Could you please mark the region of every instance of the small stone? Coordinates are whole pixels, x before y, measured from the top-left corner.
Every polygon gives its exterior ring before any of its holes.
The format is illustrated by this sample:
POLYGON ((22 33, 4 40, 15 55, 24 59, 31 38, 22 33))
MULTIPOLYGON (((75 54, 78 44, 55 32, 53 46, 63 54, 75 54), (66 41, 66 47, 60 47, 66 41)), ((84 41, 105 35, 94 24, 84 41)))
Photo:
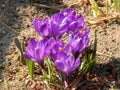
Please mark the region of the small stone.
POLYGON ((29 84, 30 80, 25 80, 25 85, 27 86, 29 84))
POLYGON ((7 33, 8 32, 4 30, 0 32, 0 38, 3 38, 7 33))
POLYGON ((1 80, 0 78, 0 82, 3 82, 2 78, 1 80))
POLYGON ((3 31, 0 33, 5 34, 6 34, 6 31, 3 31))

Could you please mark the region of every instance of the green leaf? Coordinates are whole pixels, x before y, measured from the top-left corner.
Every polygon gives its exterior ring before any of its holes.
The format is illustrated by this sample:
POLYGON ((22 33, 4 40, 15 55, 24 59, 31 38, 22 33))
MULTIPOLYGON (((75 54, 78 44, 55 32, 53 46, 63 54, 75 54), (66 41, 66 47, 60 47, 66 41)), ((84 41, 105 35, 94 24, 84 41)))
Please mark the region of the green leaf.
POLYGON ((49 76, 45 70, 41 67, 41 65, 39 65, 40 67, 40 69, 42 72, 42 76, 41 77, 45 80, 46 84, 49 84, 49 76))
POLYGON ((120 5, 119 0, 113 0, 114 7, 117 13, 118 11, 119 13, 119 9, 120 5))
POLYGON ((53 68, 52 63, 49 58, 46 58, 46 63, 48 71, 48 76, 47 74, 48 78, 48 83, 50 83, 52 79, 52 77, 54 73, 53 74, 54 70, 54 66, 53 68))
POLYGON ((101 14, 101 12, 99 8, 99 7, 95 1, 96 0, 89 0, 91 4, 93 12, 94 17, 96 17, 101 14))
POLYGON ((23 54, 23 52, 20 41, 19 41, 16 37, 14 41, 15 43, 15 44, 19 50, 21 54, 20 57, 21 63, 25 65, 26 64, 25 61, 23 54))
POLYGON ((53 72, 54 69, 53 69, 51 61, 50 61, 48 57, 47 61, 47 65, 48 69, 49 77, 52 78, 53 72))
POLYGON ((22 50, 21 43, 20 42, 16 37, 15 40, 15 44, 20 51, 22 53, 23 53, 22 50))
POLYGON ((106 3, 106 13, 108 16, 109 5, 108 4, 108 0, 106 3))
POLYGON ((30 77, 31 80, 33 80, 33 74, 34 68, 33 70, 34 66, 34 62, 29 60, 26 60, 27 65, 30 77))

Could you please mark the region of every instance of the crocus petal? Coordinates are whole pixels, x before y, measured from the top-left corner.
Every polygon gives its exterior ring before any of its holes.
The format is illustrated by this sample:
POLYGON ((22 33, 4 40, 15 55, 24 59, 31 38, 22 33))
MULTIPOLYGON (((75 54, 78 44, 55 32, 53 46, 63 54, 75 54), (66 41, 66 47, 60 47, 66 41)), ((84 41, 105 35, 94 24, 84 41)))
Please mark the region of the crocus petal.
POLYGON ((73 67, 75 60, 74 56, 70 56, 69 59, 69 63, 70 67, 73 67))
POLYGON ((58 59, 62 61, 66 60, 68 57, 66 53, 62 51, 58 53, 57 58, 58 59))
POLYGON ((72 69, 73 72, 80 64, 80 60, 81 59, 77 58, 72 69))
POLYGON ((67 23, 63 23, 59 25, 59 34, 61 35, 62 33, 62 35, 67 31, 67 27, 68 27, 67 23))
POLYGON ((83 16, 80 14, 81 15, 77 16, 78 24, 79 22, 79 27, 81 27, 81 29, 84 28, 84 22, 85 24, 83 16))
POLYGON ((48 39, 48 41, 45 48, 45 52, 48 54, 52 48, 55 42, 56 41, 52 38, 51 37, 49 41, 48 39))
POLYGON ((39 33, 40 27, 42 23, 40 22, 38 18, 35 18, 33 21, 33 25, 36 31, 39 33))
POLYGON ((78 46, 82 46, 80 43, 81 39, 79 38, 73 42, 72 45, 72 46, 75 51, 79 51, 77 50, 81 47, 78 46))
POLYGON ((65 48, 64 50, 66 54, 67 52, 68 56, 72 50, 72 46, 68 44, 65 48))
POLYGON ((25 51, 27 51, 27 54, 31 55, 32 57, 34 53, 34 48, 33 48, 29 46, 27 47, 26 47, 25 51))
POLYGON ((29 60, 33 59, 32 58, 31 56, 24 52, 23 55, 23 56, 29 60))
POLYGON ((74 31, 75 32, 78 24, 75 20, 75 22, 70 23, 69 27, 69 31, 74 31))
POLYGON ((36 48, 44 48, 45 47, 48 40, 47 38, 44 38, 38 42, 36 48))
POLYGON ((44 36, 48 36, 49 33, 47 24, 43 24, 42 26, 41 24, 41 31, 39 31, 43 34, 41 34, 44 38, 44 36))
POLYGON ((66 65, 67 69, 67 71, 65 71, 71 73, 72 68, 74 64, 74 57, 73 56, 69 56, 71 57, 67 57, 69 58, 65 60, 66 65))
POLYGON ((71 14, 75 16, 76 14, 76 12, 71 8, 66 8, 66 9, 60 12, 61 13, 65 16, 71 15, 71 14))
POLYGON ((51 18, 51 20, 52 20, 58 23, 59 25, 61 23, 64 18, 63 14, 58 13, 58 14, 53 15, 51 18))
POLYGON ((57 23, 53 21, 51 21, 50 26, 49 25, 50 29, 51 32, 53 37, 56 39, 56 38, 59 34, 58 33, 58 29, 59 27, 57 23))
POLYGON ((34 38, 30 38, 28 42, 29 46, 33 48, 36 47, 36 43, 37 43, 34 38))
POLYGON ((60 71, 64 71, 65 70, 65 66, 63 62, 60 61, 62 60, 57 60, 55 61, 55 65, 60 71))

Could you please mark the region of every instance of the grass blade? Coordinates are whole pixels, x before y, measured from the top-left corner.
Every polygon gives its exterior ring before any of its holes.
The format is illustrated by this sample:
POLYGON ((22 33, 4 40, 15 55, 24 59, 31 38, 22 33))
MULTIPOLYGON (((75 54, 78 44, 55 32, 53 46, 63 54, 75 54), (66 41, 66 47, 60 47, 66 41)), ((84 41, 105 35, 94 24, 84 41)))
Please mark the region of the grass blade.
POLYGON ((100 15, 101 13, 101 12, 98 5, 97 4, 94 0, 89 0, 91 4, 93 12, 94 17, 96 17, 100 15))
POLYGON ((119 0, 113 0, 114 8, 116 12, 119 12, 120 4, 119 5, 119 0))
POLYGON ((95 37, 93 50, 92 60, 95 60, 96 59, 96 55, 97 45, 97 34, 95 30, 95 37))
POLYGON ((85 55, 84 59, 81 64, 80 70, 83 72, 87 72, 85 73, 93 71, 95 63, 96 63, 96 56, 97 42, 97 35, 95 30, 95 38, 94 43, 93 50, 92 54, 90 51, 89 53, 89 48, 88 46, 85 50, 85 55))
POLYGON ((34 66, 34 62, 29 60, 26 60, 26 65, 27 63, 28 70, 30 77, 31 80, 33 80, 33 73, 34 69, 33 71, 34 66))
POLYGON ((106 5, 106 13, 108 16, 109 5, 107 0, 106 5))

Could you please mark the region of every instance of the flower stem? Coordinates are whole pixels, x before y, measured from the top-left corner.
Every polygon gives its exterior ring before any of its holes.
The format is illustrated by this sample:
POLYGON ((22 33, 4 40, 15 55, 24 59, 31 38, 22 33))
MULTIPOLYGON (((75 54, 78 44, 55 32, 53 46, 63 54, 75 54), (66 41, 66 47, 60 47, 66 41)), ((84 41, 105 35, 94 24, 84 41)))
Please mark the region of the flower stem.
POLYGON ((66 75, 65 84, 65 88, 68 87, 69 80, 69 76, 66 75))

